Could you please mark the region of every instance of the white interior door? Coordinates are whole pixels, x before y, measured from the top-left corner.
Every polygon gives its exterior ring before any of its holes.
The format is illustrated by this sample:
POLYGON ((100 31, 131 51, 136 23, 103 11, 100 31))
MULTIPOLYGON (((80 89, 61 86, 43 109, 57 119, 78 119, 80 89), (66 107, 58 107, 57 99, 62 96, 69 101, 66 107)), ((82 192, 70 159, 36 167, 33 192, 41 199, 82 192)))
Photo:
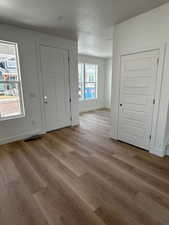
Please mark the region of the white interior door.
POLYGON ((143 52, 135 54, 123 56, 121 58, 121 77, 120 94, 119 115, 118 138, 120 140, 139 147, 149 150, 150 146, 150 142, 151 138, 153 113, 155 101, 154 97, 155 97, 156 86, 157 74, 159 57, 159 53, 158 49, 153 51, 143 52))
POLYGON ((45 119, 46 131, 49 131, 72 125, 71 124, 70 99, 69 73, 68 64, 68 53, 66 50, 60 49, 53 47, 41 46, 41 61, 43 81, 44 91, 44 101, 45 119))

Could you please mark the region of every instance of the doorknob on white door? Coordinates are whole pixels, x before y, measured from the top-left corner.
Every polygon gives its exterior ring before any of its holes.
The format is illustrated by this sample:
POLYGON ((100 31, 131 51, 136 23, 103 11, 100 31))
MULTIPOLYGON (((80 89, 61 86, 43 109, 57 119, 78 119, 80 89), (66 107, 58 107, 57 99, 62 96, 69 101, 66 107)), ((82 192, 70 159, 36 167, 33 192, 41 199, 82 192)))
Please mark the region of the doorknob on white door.
POLYGON ((48 104, 46 103, 48 103, 47 96, 44 96, 44 103, 48 104))

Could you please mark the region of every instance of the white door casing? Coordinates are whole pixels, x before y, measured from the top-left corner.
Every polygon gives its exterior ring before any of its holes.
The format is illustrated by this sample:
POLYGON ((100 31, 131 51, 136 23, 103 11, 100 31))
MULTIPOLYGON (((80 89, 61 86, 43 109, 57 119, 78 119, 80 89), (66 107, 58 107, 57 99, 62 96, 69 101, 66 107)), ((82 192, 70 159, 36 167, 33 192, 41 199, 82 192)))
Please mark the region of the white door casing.
POLYGON ((41 61, 43 84, 44 103, 45 119, 45 127, 46 131, 49 131, 69 126, 71 125, 71 121, 70 98, 70 91, 69 74, 68 51, 63 49, 61 49, 54 47, 45 46, 41 45, 40 47, 41 53, 41 61))
POLYGON ((121 70, 120 93, 119 115, 118 128, 118 139, 125 142, 142 148, 150 151, 150 144, 152 128, 152 123, 155 100, 156 85, 158 68, 159 54, 159 50, 153 50, 151 51, 143 52, 127 55, 121 56, 121 70))

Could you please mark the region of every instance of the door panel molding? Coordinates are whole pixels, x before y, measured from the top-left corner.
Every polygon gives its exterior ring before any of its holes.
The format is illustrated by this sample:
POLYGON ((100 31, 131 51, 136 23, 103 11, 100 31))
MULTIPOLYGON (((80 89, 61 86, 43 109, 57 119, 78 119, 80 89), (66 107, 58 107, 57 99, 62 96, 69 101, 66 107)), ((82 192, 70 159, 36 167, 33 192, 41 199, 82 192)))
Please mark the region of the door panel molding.
POLYGON ((168 68, 164 61, 169 60, 169 55, 167 50, 168 46, 168 42, 158 41, 152 45, 150 42, 141 43, 140 46, 134 46, 130 48, 126 45, 127 46, 121 46, 119 42, 118 36, 115 36, 115 41, 116 47, 114 50, 114 54, 112 82, 112 108, 111 112, 112 122, 111 138, 118 140, 118 135, 117 133, 118 129, 119 111, 118 113, 119 105, 119 98, 120 80, 120 76, 121 56, 135 53, 148 51, 153 50, 160 50, 159 65, 157 80, 156 103, 154 107, 152 135, 150 146, 150 152, 153 154, 163 156, 165 155, 166 151, 164 143, 166 128, 167 113, 168 107, 167 108, 168 97, 166 97, 168 90, 168 84, 169 80, 168 75, 168 68))
POLYGON ((152 137, 154 111, 155 106, 153 102, 156 97, 157 82, 159 65, 160 49, 153 50, 136 52, 128 54, 122 54, 120 58, 120 70, 119 93, 118 116, 118 124, 117 131, 118 139, 145 149, 150 151, 152 146, 152 138, 150 140, 150 136, 152 137), (142 126, 145 122, 145 118, 147 120, 146 125, 140 127, 139 122, 142 126), (132 127, 128 126, 133 123, 132 127), (145 109, 149 106, 148 110, 145 109), (133 109, 133 103, 135 107, 133 109), (139 102, 139 104, 136 103, 139 102))

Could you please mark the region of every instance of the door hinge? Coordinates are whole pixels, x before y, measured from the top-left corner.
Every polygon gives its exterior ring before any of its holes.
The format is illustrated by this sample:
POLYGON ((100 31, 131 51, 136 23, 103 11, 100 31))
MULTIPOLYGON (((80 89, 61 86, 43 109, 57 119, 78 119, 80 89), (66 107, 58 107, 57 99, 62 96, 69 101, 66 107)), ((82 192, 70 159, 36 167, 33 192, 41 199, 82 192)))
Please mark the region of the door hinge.
POLYGON ((68 56, 68 64, 70 61, 70 56, 68 56))
POLYGON ((71 97, 69 100, 70 104, 71 102, 71 97))
POLYGON ((154 105, 156 101, 154 100, 156 99, 153 99, 153 103, 154 105))
POLYGON ((72 115, 70 118, 70 121, 72 121, 72 115))
POLYGON ((152 136, 153 135, 149 135, 149 139, 151 140, 152 136))
POLYGON ((157 58, 157 64, 159 64, 159 58, 157 58))

